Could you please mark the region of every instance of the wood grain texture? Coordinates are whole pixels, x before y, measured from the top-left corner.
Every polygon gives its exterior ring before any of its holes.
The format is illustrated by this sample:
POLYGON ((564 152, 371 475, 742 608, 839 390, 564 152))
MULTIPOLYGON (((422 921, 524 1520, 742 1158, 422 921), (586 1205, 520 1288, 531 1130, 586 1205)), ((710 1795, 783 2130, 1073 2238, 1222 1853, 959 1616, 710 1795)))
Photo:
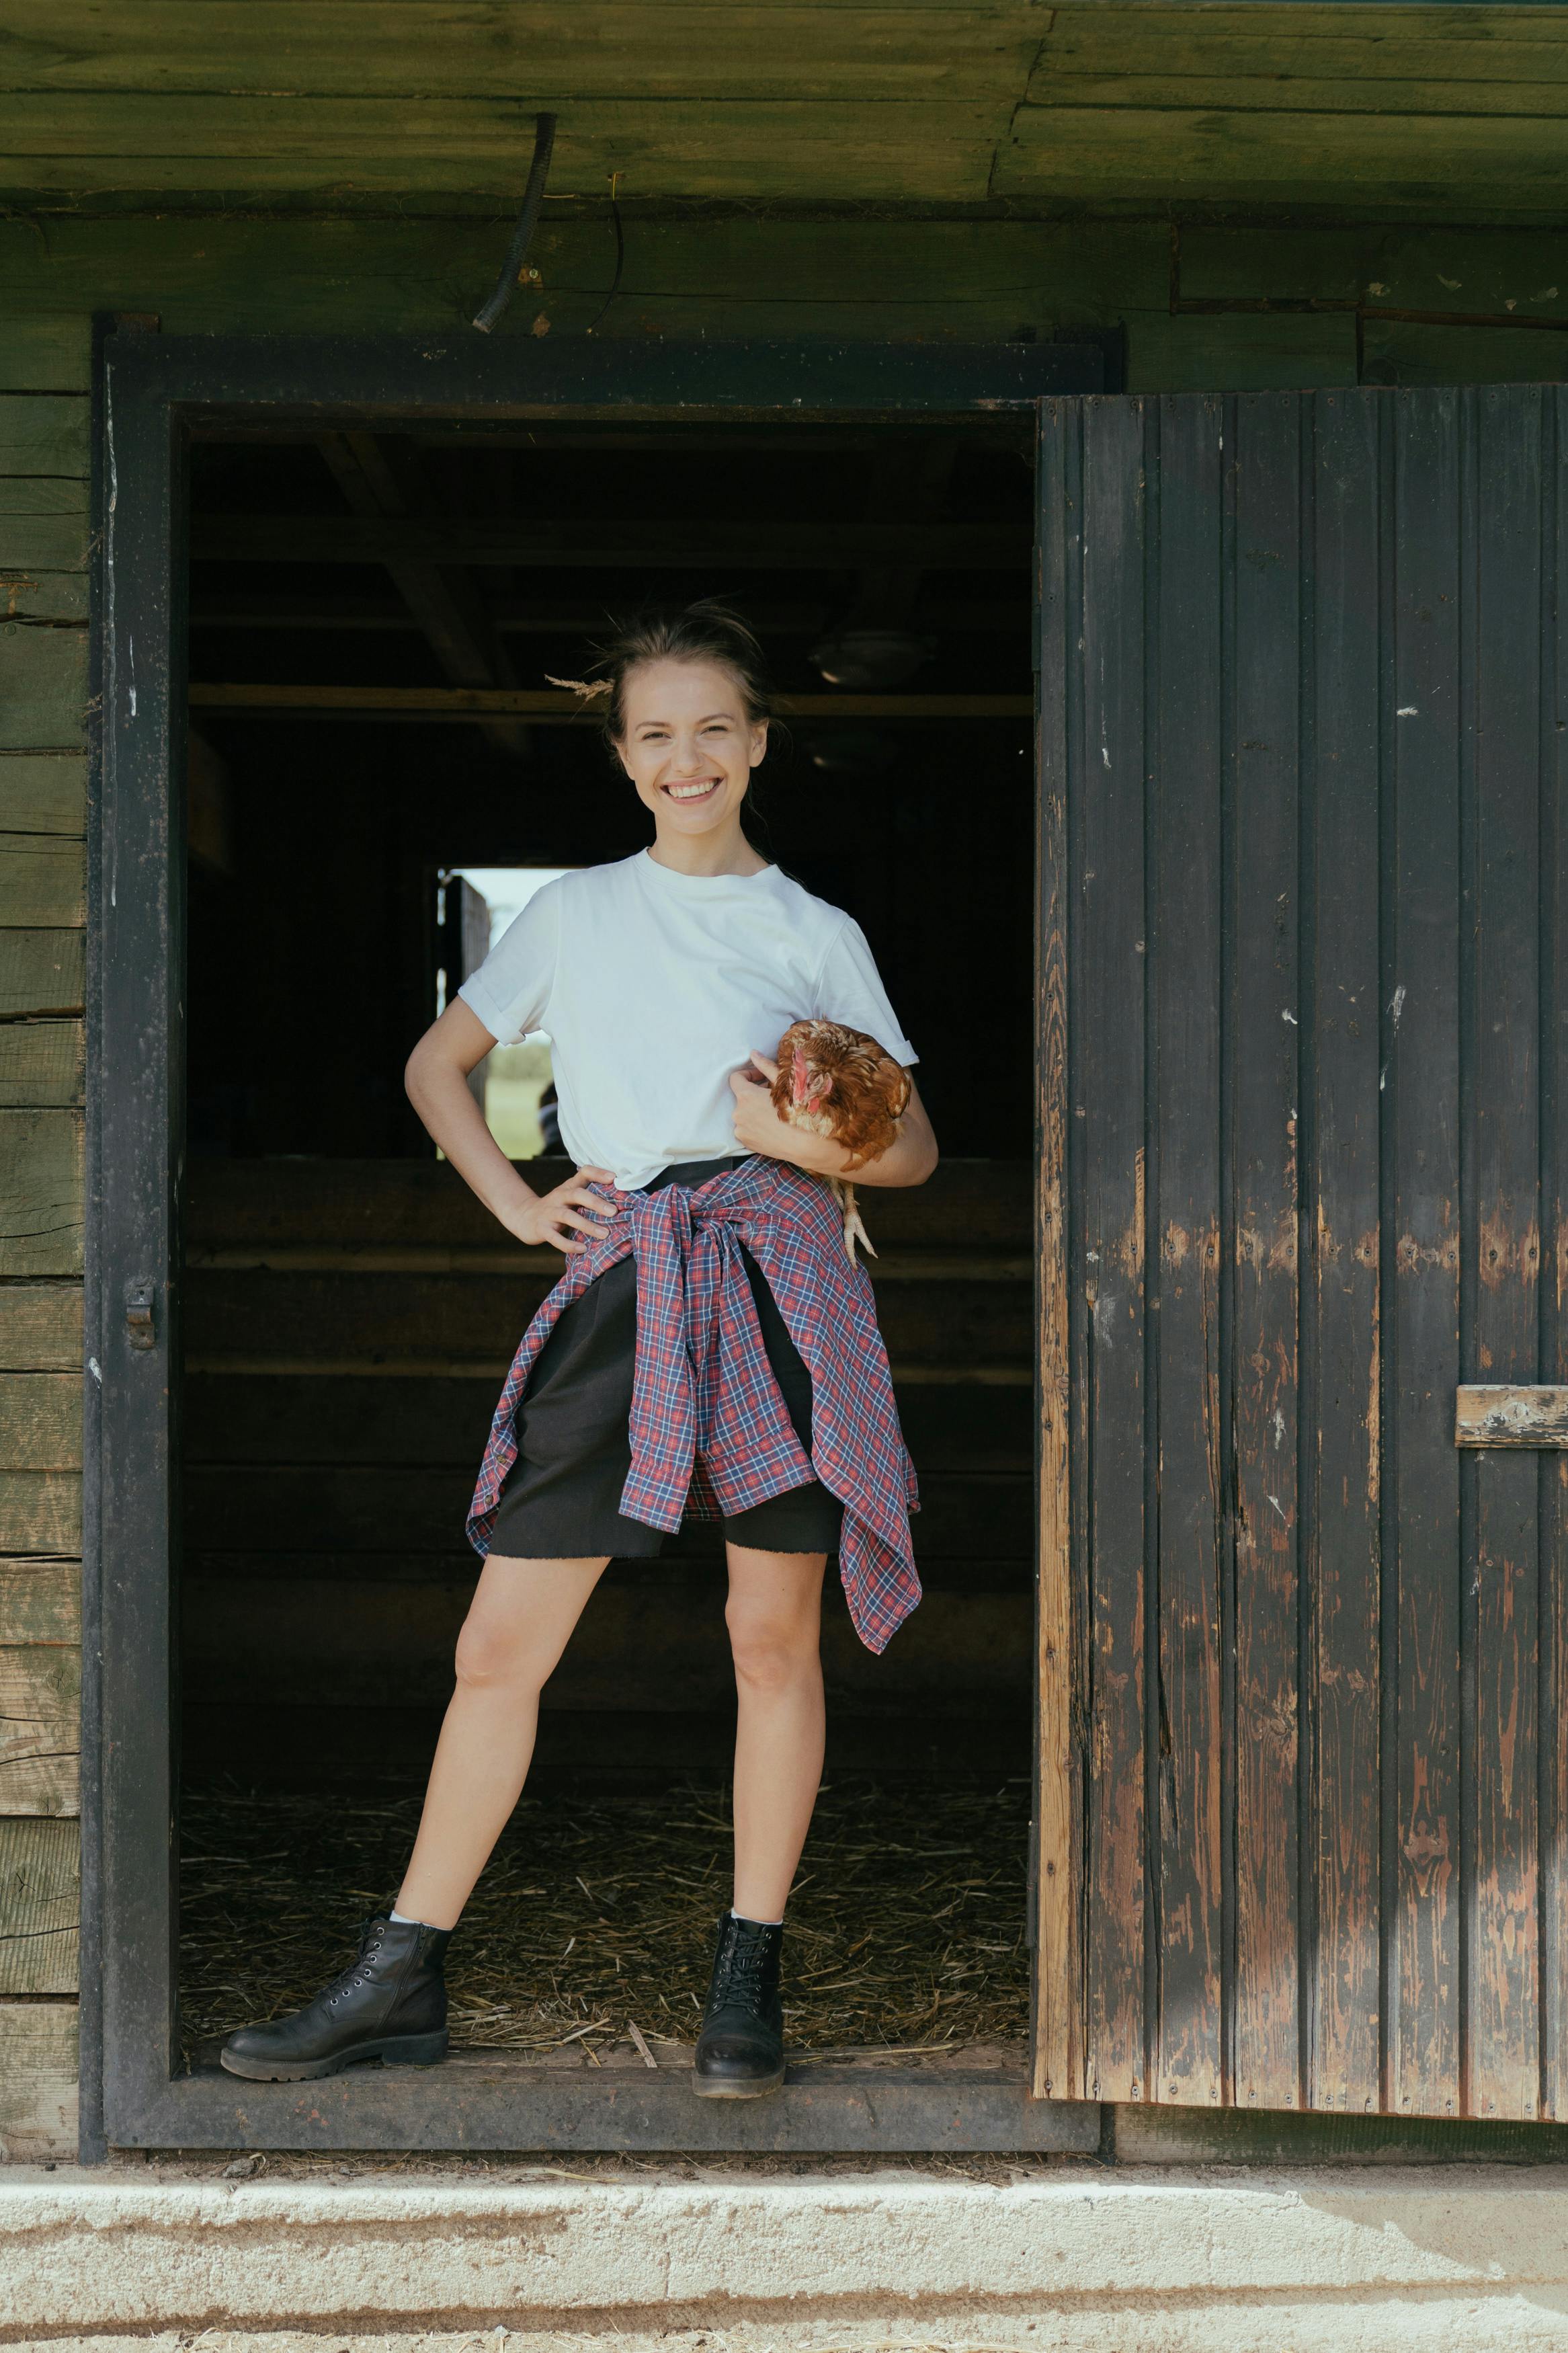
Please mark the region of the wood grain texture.
POLYGON ((356 97, 371 92, 488 99, 499 87, 542 107, 644 94, 650 100, 852 99, 1020 96, 1038 47, 1044 12, 1026 0, 963 6, 688 5, 599 5, 591 12, 565 12, 537 0, 512 6, 403 0, 366 31, 367 9, 354 0, 302 10, 285 0, 218 0, 211 6, 158 0, 130 40, 107 25, 92 39, 62 44, 57 21, 38 0, 19 0, 6 48, 7 80, 26 89, 112 93, 128 89, 192 96, 291 90, 356 97))
POLYGON ((0 1188, 0 1276, 66 1275, 79 1272, 81 1260, 82 1207, 82 1114, 68 1110, 0 1111, 0 1166, 5 1180, 0 1188))
POLYGON ((83 1294, 79 1282, 0 1282, 0 1372, 79 1371, 82 1361, 83 1294))
POLYGON ((79 1472, 17 1470, 8 1472, 0 1485, 0 1551, 79 1556, 81 1535, 81 1479, 79 1472))
POLYGON ((1460 1383, 1456 1389, 1455 1436, 1456 1444, 1486 1447, 1511 1446, 1533 1448, 1568 1446, 1568 1386, 1547 1384, 1487 1383, 1460 1383))
POLYGON ((1071 922, 1082 946, 1075 975, 1074 1029, 1079 1043, 1073 1109, 1083 1156, 1080 1266, 1088 1338, 1087 1388, 1080 1422, 1092 1462, 1089 1719, 1089 1769, 1096 1796, 1089 1830, 1086 1888, 1089 1904, 1089 2095, 1114 2099, 1146 2098, 1148 2056, 1146 1737, 1145 1285, 1144 779, 1148 756, 1142 694, 1146 405, 1137 400, 1104 405, 1085 438, 1079 502, 1082 544, 1077 780, 1071 922))
POLYGON ((80 1656, 75 1646, 58 1644, 0 1645, 0 1819, 36 1815, 68 1816, 79 1811, 78 1766, 79 1740, 80 1656))
POLYGON ((1310 1600, 1307 1849, 1318 1960, 1309 1983, 1309 2102, 1314 2108, 1367 2111, 1380 2105, 1380 1644, 1381 1366, 1379 1309, 1379 801, 1365 781, 1378 773, 1380 698, 1377 417, 1367 399, 1330 396, 1314 403, 1310 501, 1312 544, 1311 806, 1307 819, 1303 916, 1311 942, 1305 964, 1303 1027, 1310 1039, 1302 1107, 1302 1189, 1310 1223, 1301 1303, 1304 1371, 1301 1567, 1310 1600))
POLYGON ((1385 1342, 1391 1353, 1385 1537, 1396 1586, 1394 1842, 1387 2094, 1395 2110, 1457 2114, 1459 2105, 1460 1807, 1458 1480, 1448 1425, 1458 1351, 1460 1242, 1458 962, 1460 910, 1458 777, 1460 714, 1458 396, 1436 393, 1399 401, 1397 456, 1389 462, 1394 595, 1390 733, 1392 939, 1385 979, 1384 1056, 1393 1165, 1384 1208, 1393 1230, 1385 1342))
POLYGON ((26 928, 10 930, 0 925, 0 1019, 25 1016, 80 1015, 84 1005, 84 934, 82 929, 58 930, 26 928))
POLYGON ((85 850, 79 840, 28 832, 0 834, 0 926, 22 929, 67 928, 82 923, 85 913, 85 850))
POLYGON ((0 754, 0 835, 40 834, 81 837, 85 835, 87 785, 85 758, 76 754, 0 754))
MULTIPOLYGON (((1466 1019, 1472 1068, 1463 1250, 1469 1268, 1463 1366, 1501 1379, 1530 1379, 1541 1369, 1540 848, 1542 453, 1541 404, 1485 393, 1466 401, 1472 543, 1466 560, 1476 686, 1467 719, 1469 871, 1466 1019)), ((1474 1472, 1474 1520, 1465 1555, 1466 1648, 1474 1660, 1465 1685, 1467 1774, 1465 1992, 1468 2110, 1479 2116, 1535 2116, 1541 2097, 1538 1786, 1541 1549, 1537 1504, 1541 1468, 1531 1458, 1508 1451, 1461 1458, 1474 1472)))
POLYGON ((1032 2083, 1037 2096, 1082 2096, 1084 2088, 1083 1950, 1082 1947, 1084 1767, 1076 1702, 1082 1682, 1080 1648, 1084 1631, 1073 1524, 1068 1139, 1071 1121, 1068 1005, 1069 960, 1068 760, 1063 634, 1070 619, 1066 575, 1071 518, 1067 497, 1068 436, 1078 437, 1054 403, 1043 405, 1037 464, 1040 504, 1037 611, 1040 636, 1038 871, 1036 934, 1038 1020, 1037 1089, 1040 1143, 1037 1290, 1039 1393, 1037 1836, 1032 2083))
MULTIPOLYGON (((1568 1024, 1560 1018, 1568 1002, 1568 838, 1560 813, 1568 804, 1568 604, 1560 586, 1568 575, 1568 501, 1561 493, 1561 470, 1568 451, 1568 388, 1559 388, 1542 398, 1542 475, 1556 492, 1542 513, 1542 562, 1554 607, 1542 633, 1542 691, 1540 761, 1543 1014, 1542 1042, 1542 1123, 1544 1267, 1540 1293, 1542 1354, 1537 1370, 1557 1383, 1568 1383, 1568 1024)), ((1568 1605, 1562 1568, 1568 1539, 1568 1452, 1554 1452, 1542 1463, 1540 1485, 1542 1579, 1541 1743, 1538 1780, 1542 1844, 1541 1964, 1542 2112, 1561 2121, 1568 2116, 1568 1605)))
POLYGON ((1158 1493, 1159 1757, 1158 1866, 1159 2039, 1153 2099, 1217 2103, 1226 2090, 1221 1984, 1225 1948, 1222 1874, 1222 1580, 1229 1551, 1222 1449, 1221 1203, 1222 770, 1225 743, 1222 617, 1225 561, 1222 495, 1224 403, 1166 399, 1158 405, 1157 464, 1151 464, 1151 501, 1157 511, 1150 607, 1157 638, 1150 667, 1156 838, 1154 898, 1146 952, 1151 960, 1160 1110, 1148 1175, 1158 1250, 1155 1399, 1158 1493))
POLYGON ((79 1021, 23 1021, 0 1025, 0 1108, 76 1107, 83 1103, 85 1049, 83 1027, 79 1021))
MULTIPOLYGON (((480 195, 514 204, 520 166, 516 100, 492 95, 470 99, 206 94, 161 95, 134 91, 104 94, 22 92, 0 97, 0 142, 13 157, 12 180, 37 192, 85 190, 111 179, 117 190, 335 194, 346 185, 366 195, 480 195)), ((839 98, 702 101, 618 96, 566 112, 554 145, 552 194, 600 195, 612 171, 624 174, 623 194, 662 195, 977 200, 986 195, 995 146, 1011 113, 1011 100, 889 99, 867 104, 839 98)))
POLYGON ((78 1373, 0 1373, 0 1471, 79 1471, 81 1467, 81 1376, 78 1373))
POLYGON ((18 396, 0 393, 0 475, 25 477, 70 477, 85 481, 89 470, 89 402, 85 394, 18 396))
POLYGON ((0 1644, 79 1644, 81 1622, 79 1562, 25 1556, 0 1559, 0 1644))
POLYGON ((40 1818, 0 1820, 0 1996, 71 1994, 77 1990, 80 1864, 79 1824, 73 1820, 40 1818))
POLYGON ((87 646, 85 631, 40 628, 16 623, 0 623, 0 749, 79 749, 86 743, 87 646))
POLYGON ((1300 666, 1302 582, 1300 402, 1291 394, 1245 395, 1235 402, 1234 649, 1229 719, 1233 786, 1230 866, 1229 1136, 1235 1296, 1229 1345, 1235 1494, 1236 1757, 1236 2096, 1238 2103, 1287 2108, 1300 2102, 1300 1743, 1298 1398, 1300 920, 1300 666))
POLYGON ((77 2144, 78 2011, 74 2001, 16 2000, 0 2002, 0 2158, 16 2164, 74 2158, 77 2144))
POLYGON ((80 309, 56 316, 22 315, 20 311, 8 318, 5 337, 0 340, 0 391, 87 392, 90 369, 90 320, 87 304, 80 309))

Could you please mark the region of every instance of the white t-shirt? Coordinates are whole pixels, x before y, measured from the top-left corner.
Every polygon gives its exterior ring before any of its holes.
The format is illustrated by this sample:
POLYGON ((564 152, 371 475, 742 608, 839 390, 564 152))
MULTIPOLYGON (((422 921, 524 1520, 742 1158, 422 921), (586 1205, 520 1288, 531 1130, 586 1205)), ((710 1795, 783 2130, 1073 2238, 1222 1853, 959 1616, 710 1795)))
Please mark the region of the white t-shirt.
POLYGON ((668 1165, 735 1153, 731 1074, 754 1050, 772 1056, 783 1031, 797 1018, 830 1018, 870 1034, 902 1066, 918 1060, 891 1009, 860 926, 770 865, 752 875, 692 876, 662 865, 644 850, 620 860, 568 873, 540 888, 458 993, 500 1044, 542 1029, 550 1034, 563 1144, 577 1165, 608 1167, 622 1188, 635 1188, 668 1165))

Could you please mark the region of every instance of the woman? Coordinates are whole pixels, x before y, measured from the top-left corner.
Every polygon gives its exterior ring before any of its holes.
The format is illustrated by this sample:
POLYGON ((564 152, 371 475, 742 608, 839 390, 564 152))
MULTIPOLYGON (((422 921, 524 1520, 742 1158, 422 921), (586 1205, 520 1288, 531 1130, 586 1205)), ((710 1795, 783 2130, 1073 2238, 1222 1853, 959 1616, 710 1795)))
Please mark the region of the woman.
MULTIPOLYGON (((813 1810, 825 1749, 818 1614, 826 1559, 837 1548, 853 1619, 877 1650, 918 1598, 906 1516, 914 1495, 865 1271, 849 1264, 826 1176, 845 1168, 845 1149, 780 1119, 772 1103, 770 1049, 793 1019, 821 1015, 870 1033, 901 1064, 913 1062, 858 925, 764 860, 742 831, 742 808, 767 744, 767 691, 756 640, 724 607, 710 603, 628 628, 600 662, 609 745, 655 821, 653 845, 631 858, 568 873, 540 891, 413 1051, 406 1085, 425 1125, 476 1194, 519 1241, 559 1247, 568 1268, 526 1333, 495 1419, 468 1525, 486 1563, 456 1650, 456 1689, 444 1721, 414 1852, 393 1910, 366 1922, 356 1962, 300 2013, 230 2035, 221 2057, 233 2073, 268 2078, 324 2075, 362 2058, 425 2064, 446 2052, 445 1945, 522 1788, 533 1747, 540 1694, 610 1558, 652 1556, 686 1509, 723 1520, 729 1572, 728 1624, 737 1684, 733 1908, 721 1921, 692 2082, 707 2096, 755 2096, 784 2080, 779 1969, 784 1912, 813 1810), (578 1173, 537 1196, 492 1140, 466 1081, 491 1047, 542 1028, 551 1032, 563 1139, 578 1173)), ((937 1145, 913 1091, 894 1144, 854 1176, 858 1185, 918 1185, 935 1167, 937 1145)))

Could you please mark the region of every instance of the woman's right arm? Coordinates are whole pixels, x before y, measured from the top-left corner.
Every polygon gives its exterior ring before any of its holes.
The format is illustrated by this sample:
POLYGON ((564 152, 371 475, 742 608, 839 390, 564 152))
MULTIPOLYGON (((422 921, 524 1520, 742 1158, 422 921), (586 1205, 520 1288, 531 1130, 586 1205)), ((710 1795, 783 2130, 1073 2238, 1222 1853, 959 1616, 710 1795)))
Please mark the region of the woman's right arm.
POLYGON ((546 1195, 534 1194, 496 1144, 468 1082, 468 1074, 498 1042, 461 997, 455 999, 416 1045, 405 1068, 406 1093, 427 1132, 470 1187, 507 1230, 527 1244, 551 1244, 569 1255, 579 1254, 588 1244, 575 1236, 597 1237, 616 1212, 612 1205, 588 1190, 587 1179, 614 1183, 613 1171, 587 1166, 546 1195))

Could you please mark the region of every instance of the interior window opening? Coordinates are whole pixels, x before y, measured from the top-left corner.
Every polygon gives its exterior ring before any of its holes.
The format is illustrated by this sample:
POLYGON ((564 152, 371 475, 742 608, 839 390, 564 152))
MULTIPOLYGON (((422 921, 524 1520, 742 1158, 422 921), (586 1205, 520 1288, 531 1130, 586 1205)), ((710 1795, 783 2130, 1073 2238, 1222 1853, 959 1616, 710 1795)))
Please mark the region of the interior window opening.
MULTIPOLYGON (((571 870, 549 866, 450 867, 439 868, 437 877, 437 930, 441 959, 437 968, 434 1009, 437 1016, 541 887, 571 870)), ((470 1073, 470 1083, 492 1134, 510 1158, 521 1161, 562 1150, 549 1036, 542 1030, 495 1048, 470 1073)))
MULTIPOLYGON (((828 1762, 786 1924, 786 2040, 791 2056, 1021 2057, 1027 2032, 1034 1593, 1034 762, 1030 654, 1033 485, 1029 419, 973 417, 905 425, 616 427, 378 422, 375 435, 449 524, 438 568, 398 553, 395 517, 348 540, 347 437, 310 428, 199 440, 191 474, 199 548, 191 580, 192 791, 181 1716, 182 2028, 187 2064, 209 2068, 227 2031, 295 2009, 345 1964, 362 1918, 392 1901, 412 1841, 477 1564, 463 1520, 503 1375, 560 1259, 514 1244, 431 1147, 403 1091, 408 1050, 535 889, 570 871, 631 855, 652 825, 599 733, 548 681, 578 676, 609 616, 722 594, 758 630, 786 710, 755 783, 754 837, 764 856, 861 923, 907 1037, 943 1159, 926 1187, 861 1190, 880 1322, 922 1500, 912 1528, 925 1598, 879 1658, 856 1640, 830 1560, 825 1617, 828 1762), (704 517, 753 522, 748 559, 704 547, 704 517), (318 519, 299 562, 278 561, 276 517, 318 519), (344 547, 321 557, 321 516, 344 517, 344 547), (886 521, 930 531, 889 556, 886 521), (459 564, 466 519, 483 516, 470 563, 459 564)), ((549 1686, 530 1780, 451 1943, 452 2040, 550 2071, 680 2063, 695 2036, 718 1912, 728 1904, 734 1694, 718 1535, 689 1522, 656 1559, 612 1563, 549 1686)), ((489 1128, 538 1190, 565 1176, 545 1037, 496 1049, 475 1077, 489 1128)))

